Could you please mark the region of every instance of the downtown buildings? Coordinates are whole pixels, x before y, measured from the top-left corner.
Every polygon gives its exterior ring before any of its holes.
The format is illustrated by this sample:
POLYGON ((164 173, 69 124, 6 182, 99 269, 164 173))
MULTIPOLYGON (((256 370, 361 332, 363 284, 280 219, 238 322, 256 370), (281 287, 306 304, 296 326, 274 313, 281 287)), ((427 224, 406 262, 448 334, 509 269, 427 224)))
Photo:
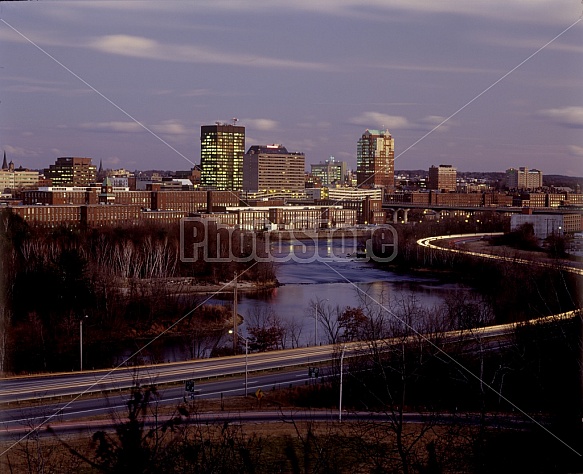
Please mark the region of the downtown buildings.
POLYGON ((96 166, 92 164, 92 158, 68 157, 57 158, 56 162, 44 171, 45 178, 50 179, 53 186, 88 186, 95 182, 97 177, 97 170, 96 166))
POLYGON ((289 152, 283 145, 275 145, 251 146, 244 156, 243 165, 243 190, 249 193, 255 193, 264 197, 303 197, 305 193, 305 154, 300 152, 289 152))
POLYGON ((506 170, 506 188, 513 190, 535 190, 543 187, 543 176, 542 172, 536 169, 529 169, 526 167, 519 167, 518 169, 514 168, 510 168, 506 170))
POLYGON ((314 178, 319 180, 322 186, 340 185, 344 186, 350 184, 349 181, 348 164, 344 161, 336 161, 332 155, 330 159, 320 163, 311 165, 311 173, 314 178))
POLYGON ((7 163, 6 153, 4 153, 2 166, 0 170, 0 193, 11 193, 16 190, 37 187, 39 180, 39 171, 32 171, 21 167, 15 168, 14 163, 11 161, 7 163))
POLYGON ((367 129, 362 135, 357 144, 357 186, 369 188, 380 187, 384 188, 386 193, 394 189, 394 139, 388 130, 383 131, 367 129))
POLYGON ((456 180, 457 178, 457 170, 451 165, 442 165, 436 166, 430 166, 428 174, 428 189, 433 190, 437 190, 443 192, 455 192, 457 188, 456 180))
POLYGON ((242 189, 243 181, 243 158, 245 151, 245 127, 217 122, 213 125, 205 125, 201 127, 201 186, 206 189, 237 191, 242 189))

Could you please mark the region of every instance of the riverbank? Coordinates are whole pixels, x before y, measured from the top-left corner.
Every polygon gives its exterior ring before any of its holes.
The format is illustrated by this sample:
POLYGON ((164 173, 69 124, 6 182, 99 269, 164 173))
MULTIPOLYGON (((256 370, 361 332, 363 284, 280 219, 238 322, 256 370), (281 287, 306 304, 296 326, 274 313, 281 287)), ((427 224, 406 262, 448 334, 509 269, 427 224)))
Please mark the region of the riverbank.
MULTIPOLYGON (((140 279, 119 279, 117 286, 123 293, 127 293, 133 288, 138 286, 142 289, 149 289, 173 295, 194 295, 198 294, 202 295, 222 293, 232 293, 234 288, 234 281, 227 281, 214 283, 190 277, 174 277, 172 278, 140 279)), ((237 280, 237 292, 248 293, 258 292, 270 289, 277 288, 280 284, 276 278, 264 281, 257 281, 237 280)))

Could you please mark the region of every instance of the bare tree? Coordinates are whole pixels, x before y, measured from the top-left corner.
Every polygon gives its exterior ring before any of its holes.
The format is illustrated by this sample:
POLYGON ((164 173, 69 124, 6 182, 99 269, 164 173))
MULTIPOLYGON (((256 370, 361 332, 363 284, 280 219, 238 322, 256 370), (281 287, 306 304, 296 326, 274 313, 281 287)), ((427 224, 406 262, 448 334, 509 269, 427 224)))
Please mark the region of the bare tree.
POLYGON ((272 350, 285 349, 286 327, 283 323, 280 316, 270 309, 266 309, 262 310, 256 307, 247 314, 246 325, 246 330, 248 334, 249 346, 249 351, 262 352, 272 350))

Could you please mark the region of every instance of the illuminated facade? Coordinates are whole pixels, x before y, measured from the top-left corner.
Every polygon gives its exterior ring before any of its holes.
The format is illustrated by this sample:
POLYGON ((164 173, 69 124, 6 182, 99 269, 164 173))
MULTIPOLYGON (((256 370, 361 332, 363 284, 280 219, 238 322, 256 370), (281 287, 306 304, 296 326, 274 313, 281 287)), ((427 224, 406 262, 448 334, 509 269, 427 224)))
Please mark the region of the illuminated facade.
POLYGON ((388 130, 383 131, 375 130, 366 130, 358 141, 357 148, 357 183, 358 187, 368 187, 366 188, 381 187, 391 191, 394 187, 394 140, 388 130))
POLYGON ((456 192, 457 169, 451 165, 442 165, 437 166, 430 166, 428 174, 428 189, 434 190, 438 190, 442 192, 456 192))
POLYGON ((6 162, 6 156, 4 153, 4 159, 2 167, 0 170, 0 192, 3 193, 25 188, 30 188, 38 185, 39 177, 39 173, 36 171, 32 171, 19 167, 16 170, 12 161, 8 165, 6 162))
POLYGON ((243 189, 247 191, 289 196, 304 194, 305 154, 298 152, 290 152, 284 147, 280 145, 267 145, 265 146, 252 146, 244 156, 243 167, 243 189))
POLYGON ((348 168, 347 163, 343 161, 339 162, 335 161, 334 157, 330 157, 330 159, 320 163, 311 165, 311 173, 313 177, 320 179, 323 186, 328 186, 333 184, 342 185, 348 184, 348 168))
POLYGON ((243 156, 245 152, 245 127, 219 123, 213 125, 201 126, 201 186, 206 189, 238 191, 242 189, 243 179, 243 156))
POLYGON ((62 157, 57 159, 54 165, 50 165, 49 169, 45 169, 45 177, 51 180, 53 186, 87 186, 96 182, 97 172, 97 168, 92 163, 91 158, 67 157, 62 157))
POLYGON ((519 167, 518 169, 512 168, 506 170, 506 186, 510 189, 515 189, 520 190, 527 189, 534 190, 543 187, 543 174, 540 170, 534 169, 529 169, 525 167, 519 167))

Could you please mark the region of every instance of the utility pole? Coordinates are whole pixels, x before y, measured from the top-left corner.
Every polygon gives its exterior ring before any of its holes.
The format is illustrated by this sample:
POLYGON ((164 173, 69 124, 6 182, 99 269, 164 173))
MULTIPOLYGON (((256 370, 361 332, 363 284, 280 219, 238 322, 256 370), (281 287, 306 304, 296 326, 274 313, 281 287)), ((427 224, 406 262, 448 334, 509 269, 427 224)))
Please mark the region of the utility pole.
POLYGON ((233 353, 236 354, 237 352, 238 321, 237 308, 237 271, 234 274, 234 287, 233 310, 233 353))
POLYGON ((339 422, 342 422, 342 404, 343 382, 343 362, 345 353, 346 345, 343 345, 341 353, 340 362, 340 380, 339 401, 339 422))
POLYGON ((80 351, 80 370, 82 373, 83 369, 83 318, 89 318, 87 317, 89 316, 85 315, 80 317, 79 322, 79 331, 80 351))

